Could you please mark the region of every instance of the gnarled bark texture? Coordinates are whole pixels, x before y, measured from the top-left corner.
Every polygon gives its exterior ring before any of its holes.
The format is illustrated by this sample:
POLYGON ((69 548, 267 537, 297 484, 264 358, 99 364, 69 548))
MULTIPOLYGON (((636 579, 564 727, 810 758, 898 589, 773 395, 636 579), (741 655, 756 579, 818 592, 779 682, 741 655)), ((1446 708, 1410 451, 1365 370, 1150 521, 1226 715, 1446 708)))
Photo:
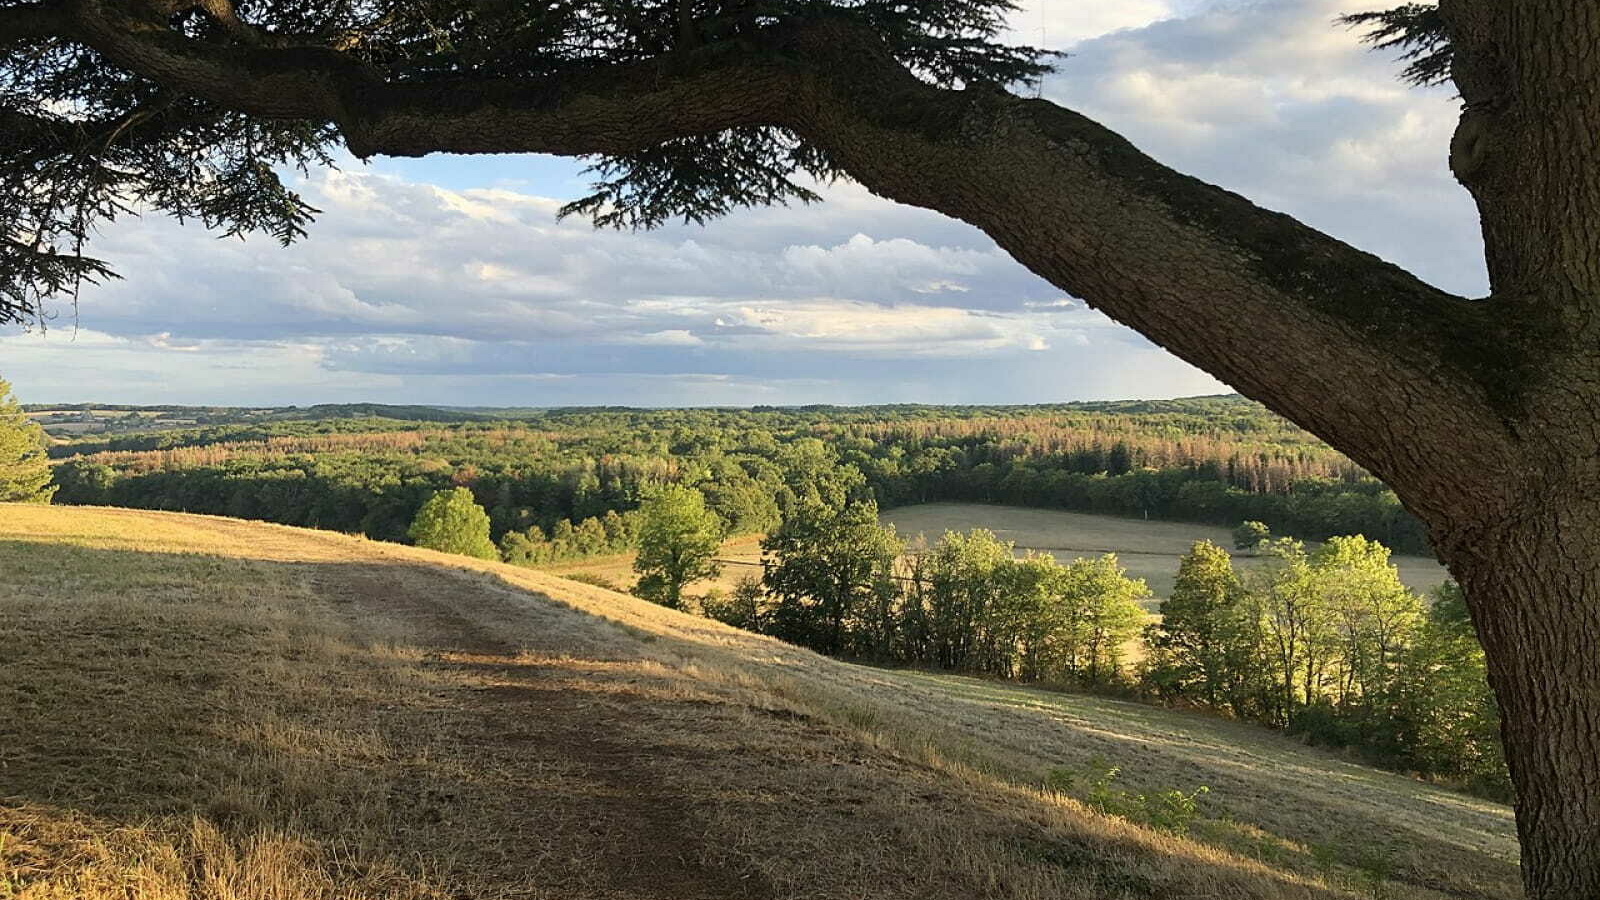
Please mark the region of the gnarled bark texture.
POLYGON ((0 48, 47 34, 90 47, 111 63, 185 94, 253 116, 332 123, 358 156, 458 152, 628 153, 674 138, 745 126, 779 126, 801 135, 876 194, 964 219, 985 231, 1024 265, 1322 437, 1383 478, 1430 527, 1438 551, 1464 586, 1488 655, 1515 784, 1528 893, 1539 900, 1600 900, 1600 436, 1600 5, 1591 0, 1444 0, 1465 110, 1450 161, 1481 209, 1494 294, 1480 301, 1451 296, 1378 259, 1237 196, 1165 168, 1112 132, 1065 108, 987 88, 941 90, 918 80, 858 26, 824 22, 773 29, 759 48, 595 68, 556 80, 464 77, 397 84, 328 43, 313 46, 239 22, 226 2, 153 4, 225 10, 217 20, 235 40, 199 42, 178 34, 131 0, 48 1, 0 8, 0 48))
POLYGON ((1479 205, 1496 311, 1515 328, 1517 352, 1537 361, 1517 384, 1517 402, 1506 418, 1518 465, 1506 473, 1512 499, 1502 510, 1477 510, 1466 500, 1430 519, 1446 561, 1463 585, 1490 664, 1490 676, 1502 709, 1504 742, 1517 794, 1525 878, 1532 898, 1600 898, 1600 6, 1589 0, 1496 3, 1449 1, 1441 5, 1457 48, 1454 77, 1466 107, 1452 148, 1451 167, 1479 205))

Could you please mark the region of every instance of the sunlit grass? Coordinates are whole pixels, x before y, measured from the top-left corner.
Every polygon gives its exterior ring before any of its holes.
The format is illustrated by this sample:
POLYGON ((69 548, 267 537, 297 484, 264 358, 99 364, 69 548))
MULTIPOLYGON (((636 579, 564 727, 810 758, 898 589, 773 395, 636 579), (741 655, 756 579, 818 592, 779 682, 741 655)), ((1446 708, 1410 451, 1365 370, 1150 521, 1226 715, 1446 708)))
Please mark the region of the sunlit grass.
POLYGON ((0 506, 0 751, 0 898, 139 898, 710 897, 1127 897, 1516 896, 1513 833, 1508 810, 1352 764, 1251 727, 1096 698, 1036 691, 967 678, 861 668, 553 575, 332 534, 213 518, 118 510, 0 506), (1129 792, 1211 786, 1188 838, 1095 813, 1079 798, 1043 789, 1049 772, 1114 766, 1129 792))

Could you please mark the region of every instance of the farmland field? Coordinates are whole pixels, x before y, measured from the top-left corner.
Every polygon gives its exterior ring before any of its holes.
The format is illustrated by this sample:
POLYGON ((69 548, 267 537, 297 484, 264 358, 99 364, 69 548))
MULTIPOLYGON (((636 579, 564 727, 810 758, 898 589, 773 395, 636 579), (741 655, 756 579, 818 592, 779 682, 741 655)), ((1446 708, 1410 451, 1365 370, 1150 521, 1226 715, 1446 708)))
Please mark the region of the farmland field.
MULTIPOLYGON (((1231 530, 1216 526, 982 504, 934 503, 887 510, 881 519, 895 525, 902 539, 924 535, 931 545, 946 530, 964 531, 979 527, 993 531, 1001 540, 1014 542, 1018 550, 1047 551, 1062 561, 1114 551, 1131 577, 1144 578, 1157 598, 1169 595, 1180 559, 1195 541, 1209 540, 1225 548, 1232 548, 1231 530)), ((1422 556, 1392 556, 1403 582, 1416 591, 1426 593, 1447 579, 1447 571, 1436 561, 1422 556)), ((1236 565, 1245 570, 1256 563, 1248 553, 1235 556, 1236 565)))
POLYGON ((1221 897, 1511 900, 1520 896, 1511 810, 1352 763, 1255 727, 1099 698, 1046 692, 969 678, 863 668, 546 573, 322 532, 166 512, 0 505, 0 703, 0 885, 21 898, 188 900, 270 896, 279 900, 487 898, 1114 898, 1221 897), (1204 787, 1193 821, 1176 834, 1108 814, 1083 788, 1109 783, 1114 797, 1204 787))
MULTIPOLYGON (((713 590, 731 591, 741 577, 753 576, 759 578, 762 572, 761 565, 760 535, 743 535, 725 541, 718 553, 718 558, 726 561, 718 578, 693 583, 689 593, 698 595, 713 590)), ((568 577, 577 576, 594 580, 624 591, 631 589, 638 579, 633 569, 634 553, 626 553, 577 560, 555 564, 545 568, 550 572, 568 577)))
MULTIPOLYGON (((1197 540, 1210 540, 1228 549, 1232 546, 1230 529, 1214 526, 983 504, 933 503, 890 509, 881 514, 882 522, 895 525, 900 536, 909 540, 922 536, 932 545, 947 530, 991 529, 1002 540, 1016 543, 1017 549, 1048 552, 1063 561, 1114 551, 1131 577, 1145 579, 1157 600, 1169 595, 1180 558, 1197 540)), ((690 593, 702 593, 713 588, 729 591, 740 576, 760 574, 759 537, 742 536, 726 542, 718 556, 730 561, 718 579, 693 585, 690 593)), ((558 574, 598 577, 625 590, 635 582, 631 553, 563 563, 549 569, 558 574)), ((1418 592, 1427 593, 1449 577, 1443 566, 1427 557, 1395 555, 1392 560, 1398 567, 1402 581, 1418 592)), ((1236 565, 1245 570, 1257 563, 1249 554, 1237 554, 1236 565)))

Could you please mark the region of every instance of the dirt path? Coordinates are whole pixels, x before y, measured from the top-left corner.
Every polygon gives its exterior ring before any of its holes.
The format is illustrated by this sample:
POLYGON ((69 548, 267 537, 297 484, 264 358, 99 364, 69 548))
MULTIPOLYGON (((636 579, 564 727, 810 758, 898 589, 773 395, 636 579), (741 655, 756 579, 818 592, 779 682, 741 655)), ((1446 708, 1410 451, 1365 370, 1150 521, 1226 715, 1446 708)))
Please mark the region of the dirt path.
POLYGON ((693 764, 693 752, 666 739, 676 725, 662 717, 658 705, 603 670, 582 672, 530 660, 550 648, 527 631, 528 609, 513 592, 489 590, 469 574, 399 564, 316 567, 311 574, 316 592, 359 628, 381 622, 390 638, 425 651, 424 667, 453 688, 431 709, 382 710, 383 730, 415 740, 417 735, 431 735, 429 752, 495 776, 508 790, 465 796, 433 788, 424 791, 419 817, 478 832, 483 845, 466 854, 493 866, 527 866, 530 882, 563 895, 690 900, 773 896, 762 880, 705 863, 712 854, 690 801, 657 774, 662 766, 693 764), (456 600, 472 596, 473 615, 458 613, 456 600), (470 810, 474 822, 452 821, 454 809, 470 810))

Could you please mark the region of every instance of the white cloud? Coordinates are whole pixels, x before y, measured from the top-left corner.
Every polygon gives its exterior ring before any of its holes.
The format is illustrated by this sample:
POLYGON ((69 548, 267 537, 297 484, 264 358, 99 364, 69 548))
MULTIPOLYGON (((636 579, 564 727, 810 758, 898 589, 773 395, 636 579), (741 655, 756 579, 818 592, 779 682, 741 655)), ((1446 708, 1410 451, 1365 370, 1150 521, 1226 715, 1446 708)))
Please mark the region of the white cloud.
MULTIPOLYGON (((458 403, 1030 401, 1211 392, 1222 386, 1029 274, 981 232, 937 214, 889 204, 851 182, 828 186, 822 206, 747 210, 705 228, 671 226, 647 235, 596 231, 582 221, 554 219, 564 199, 519 188, 504 159, 455 161, 431 161, 455 190, 416 177, 430 162, 391 166, 315 174, 302 185, 310 201, 325 211, 308 241, 284 251, 269 240, 223 241, 156 217, 117 223, 92 249, 118 266, 127 279, 84 292, 81 333, 0 336, 0 367, 25 398, 282 402, 363 398, 458 403)), ((1394 81, 1395 66, 1332 23, 1344 0, 1278 0, 1257 3, 1146 0, 1064 5, 1033 0, 1013 18, 1013 38, 1036 43, 1041 20, 1047 45, 1073 49, 1044 87, 1045 95, 1101 120, 1167 163, 1286 211, 1461 292, 1482 287, 1481 256, 1470 200, 1449 178, 1443 161, 1456 110, 1447 92, 1417 92, 1394 81)))

